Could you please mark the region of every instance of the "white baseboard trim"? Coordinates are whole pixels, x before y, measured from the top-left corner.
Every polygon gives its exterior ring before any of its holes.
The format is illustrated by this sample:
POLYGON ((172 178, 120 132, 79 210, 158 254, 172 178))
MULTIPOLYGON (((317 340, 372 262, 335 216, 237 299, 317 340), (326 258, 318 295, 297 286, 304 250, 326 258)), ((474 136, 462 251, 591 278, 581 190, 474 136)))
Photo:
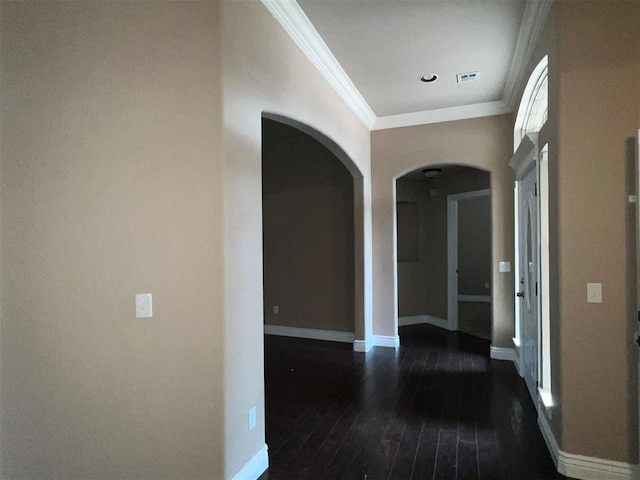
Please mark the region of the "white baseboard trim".
POLYGON ((356 352, 363 352, 365 353, 371 350, 374 345, 373 336, 370 336, 364 340, 354 340, 353 345, 353 350, 356 352))
POLYGON ((558 469, 559 448, 558 444, 545 416, 539 413, 538 416, 538 423, 539 427, 548 449, 555 464, 558 469))
POLYGON ((558 462, 558 471, 563 475, 583 480, 628 480, 637 479, 640 472, 640 468, 636 465, 627 463, 567 453, 560 450, 558 462))
POLYGON ((517 361, 518 361, 516 353, 512 348, 496 347, 491 345, 490 350, 490 358, 497 360, 501 360, 512 361, 517 367, 517 361))
POLYGON ((400 340, 399 336, 391 336, 373 335, 373 342, 374 346, 397 348, 400 346, 400 340))
POLYGON ((349 343, 353 343, 355 337, 353 332, 345 332, 326 330, 313 329, 293 327, 264 324, 264 330, 265 334, 270 335, 283 336, 330 341, 349 343))
POLYGON ((491 303, 492 299, 492 297, 490 296, 476 295, 458 295, 458 301, 467 302, 472 302, 491 303))
POLYGON ((255 480, 261 476, 268 468, 268 448, 266 444, 242 467, 242 468, 233 478, 233 480, 255 480))
POLYGON ((538 424, 542 434, 550 453, 559 473, 566 476, 582 480, 630 480, 638 478, 640 473, 640 469, 638 465, 586 456, 568 453, 561 450, 544 414, 538 414, 538 424))
POLYGON ((398 318, 398 326, 404 326, 420 324, 428 324, 432 325, 449 330, 448 321, 433 316, 427 315, 417 315, 413 316, 404 316, 398 318))

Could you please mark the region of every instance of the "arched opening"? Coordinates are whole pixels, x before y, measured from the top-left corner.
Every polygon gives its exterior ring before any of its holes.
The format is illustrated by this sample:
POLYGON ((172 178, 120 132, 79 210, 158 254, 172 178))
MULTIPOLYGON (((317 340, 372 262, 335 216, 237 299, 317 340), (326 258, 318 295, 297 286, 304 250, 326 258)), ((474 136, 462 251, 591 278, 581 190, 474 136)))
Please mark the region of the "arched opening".
MULTIPOLYGON (((396 179, 396 226, 398 326, 429 324, 450 330, 460 331, 491 341, 492 298, 491 293, 492 263, 490 174, 483 170, 460 165, 430 165, 412 171, 396 179)), ((411 330, 399 328, 400 336, 411 330)))
POLYGON ((322 351, 325 345, 331 345, 332 355, 350 355, 359 340, 364 345, 364 280, 362 175, 343 151, 334 142, 307 126, 281 116, 262 114, 262 203, 263 237, 263 290, 265 346, 265 435, 272 455, 282 455, 295 425, 305 422, 306 408, 281 413, 278 409, 294 397, 300 406, 322 395, 316 390, 324 388, 318 372, 305 375, 305 367, 297 356, 300 351, 322 351), (291 392, 282 388, 283 382, 290 385, 291 392), (291 376, 288 382, 282 375, 297 376, 295 382, 291 376))
POLYGON ((365 343, 364 228, 363 177, 359 170, 344 151, 332 140, 311 127, 295 120, 272 113, 262 113, 262 144, 263 168, 264 286, 265 320, 271 332, 352 343, 354 349, 365 343), (283 304, 282 296, 289 298, 289 305, 283 304), (276 326, 288 327, 284 331, 276 326))

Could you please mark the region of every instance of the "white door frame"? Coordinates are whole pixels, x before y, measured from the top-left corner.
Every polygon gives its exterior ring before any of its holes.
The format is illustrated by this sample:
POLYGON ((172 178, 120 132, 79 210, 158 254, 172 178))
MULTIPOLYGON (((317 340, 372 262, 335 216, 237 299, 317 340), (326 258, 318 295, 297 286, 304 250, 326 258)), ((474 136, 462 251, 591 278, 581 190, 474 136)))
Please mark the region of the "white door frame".
MULTIPOLYGON (((524 136, 520 144, 508 165, 516 172, 515 193, 515 256, 514 294, 520 290, 519 281, 522 275, 520 271, 519 232, 518 195, 518 182, 529 172, 531 168, 535 168, 536 174, 536 183, 540 185, 539 170, 538 145, 538 133, 531 133, 524 136)), ((524 373, 521 358, 521 348, 520 341, 522 337, 522 326, 520 322, 520 315, 519 302, 516 301, 515 312, 515 335, 514 342, 517 358, 518 371, 522 377, 524 373)), ((539 360, 540 354, 540 347, 541 323, 540 315, 541 309, 539 294, 537 300, 536 318, 538 337, 537 346, 538 350, 537 354, 539 360)), ((540 209, 538 204, 538 211, 534 220, 537 224, 536 233, 536 238, 532 239, 534 243, 533 248, 537 249, 537 257, 540 258, 540 240, 539 223, 540 209)), ((536 261, 536 283, 540 286, 540 261, 536 261)), ((540 376, 541 366, 540 361, 538 360, 538 381, 540 376)), ((537 398, 532 398, 537 405, 537 398)))
POLYGON ((448 303, 447 326, 448 330, 454 331, 458 329, 458 202, 462 200, 490 196, 492 190, 488 189, 479 190, 449 195, 447 197, 447 237, 448 245, 447 250, 448 272, 448 303))

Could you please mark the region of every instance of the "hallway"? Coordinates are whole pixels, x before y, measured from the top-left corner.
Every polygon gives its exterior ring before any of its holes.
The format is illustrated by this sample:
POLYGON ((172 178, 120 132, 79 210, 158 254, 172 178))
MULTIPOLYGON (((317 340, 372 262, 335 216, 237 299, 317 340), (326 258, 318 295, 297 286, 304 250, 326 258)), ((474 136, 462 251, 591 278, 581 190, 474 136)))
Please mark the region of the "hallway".
POLYGON ((451 332, 427 325, 415 325, 400 328, 401 346, 398 350, 376 347, 368 354, 356 353, 346 344, 270 336, 265 337, 266 408, 266 438, 269 449, 270 468, 259 480, 309 479, 475 479, 557 479, 566 478, 557 473, 536 424, 536 413, 525 386, 510 362, 489 360, 489 342, 466 334, 451 332))

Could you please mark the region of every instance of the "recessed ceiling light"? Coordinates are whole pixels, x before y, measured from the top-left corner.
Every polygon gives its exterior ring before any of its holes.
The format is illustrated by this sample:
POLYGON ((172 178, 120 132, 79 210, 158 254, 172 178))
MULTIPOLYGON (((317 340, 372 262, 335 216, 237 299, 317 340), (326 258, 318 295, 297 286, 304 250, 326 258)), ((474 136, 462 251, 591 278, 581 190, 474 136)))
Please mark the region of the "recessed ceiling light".
POLYGON ((425 74, 427 75, 423 75, 418 79, 422 82, 427 83, 434 82, 436 79, 437 81, 438 76, 437 74, 425 74))

